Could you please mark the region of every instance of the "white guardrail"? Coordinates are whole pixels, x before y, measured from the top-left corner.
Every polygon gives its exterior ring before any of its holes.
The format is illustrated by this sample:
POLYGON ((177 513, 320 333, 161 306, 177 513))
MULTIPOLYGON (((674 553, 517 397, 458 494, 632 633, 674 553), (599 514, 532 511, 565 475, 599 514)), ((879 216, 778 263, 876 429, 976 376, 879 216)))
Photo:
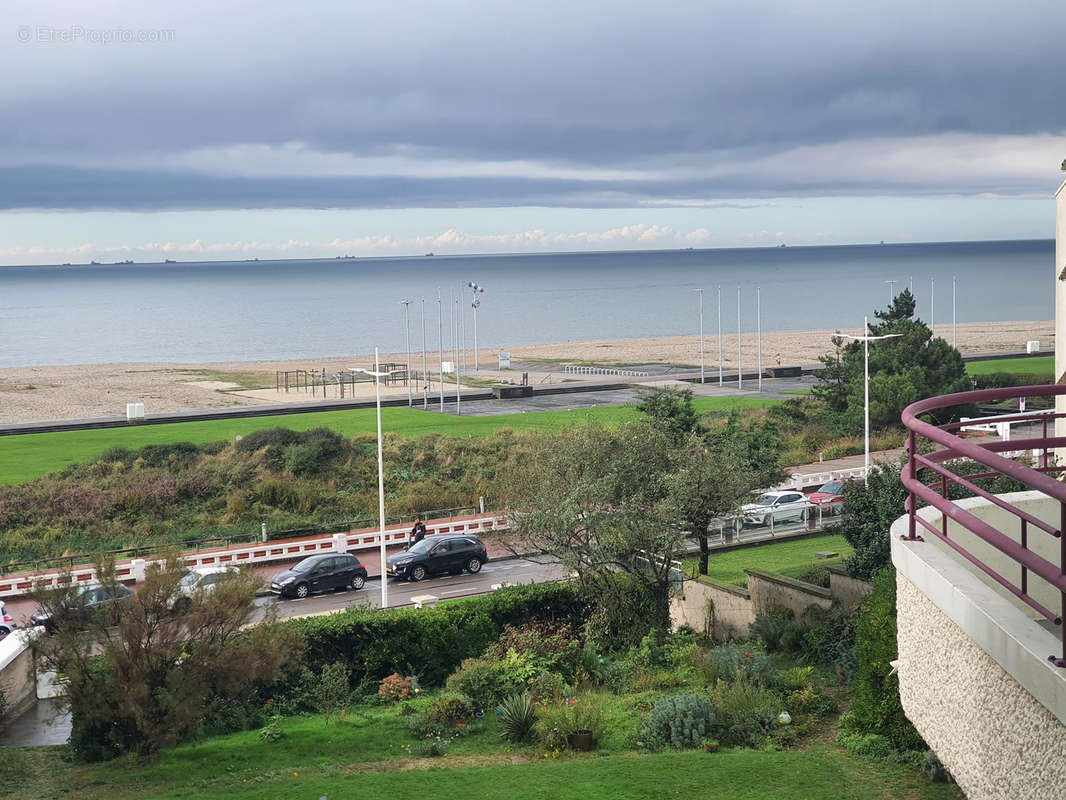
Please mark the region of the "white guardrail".
MULTIPOLYGON (((297 560, 307 556, 330 552, 341 553, 378 548, 380 532, 375 528, 294 539, 272 541, 183 553, 183 559, 188 567, 256 564, 287 560, 297 560)), ((68 570, 55 569, 34 573, 19 573, 0 577, 0 598, 29 594, 37 584, 53 588, 60 577, 68 575, 74 584, 91 583, 96 580, 96 568, 92 565, 81 565, 68 570)), ((427 535, 451 533, 478 533, 507 529, 509 519, 503 514, 487 514, 455 519, 427 522, 427 535)), ((147 566, 161 560, 135 558, 116 562, 115 571, 117 580, 138 582, 144 579, 147 566)), ((409 540, 410 528, 405 525, 386 527, 385 545, 402 545, 409 540)))
POLYGON ((772 490, 794 490, 799 491, 814 486, 820 486, 833 480, 847 480, 863 477, 865 468, 857 467, 814 473, 795 473, 790 475, 789 479, 772 488, 772 490))
POLYGON ((649 373, 645 372, 619 369, 613 368, 605 368, 567 365, 563 367, 564 373, 574 375, 611 376, 638 377, 648 377, 649 373))

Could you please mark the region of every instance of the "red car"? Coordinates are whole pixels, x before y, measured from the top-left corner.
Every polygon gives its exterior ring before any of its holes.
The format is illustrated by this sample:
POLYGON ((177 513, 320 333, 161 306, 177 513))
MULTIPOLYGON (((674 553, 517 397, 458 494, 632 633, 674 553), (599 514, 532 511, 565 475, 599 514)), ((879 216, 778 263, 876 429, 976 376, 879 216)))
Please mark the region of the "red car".
POLYGON ((808 500, 813 504, 823 507, 823 512, 835 515, 843 512, 843 502, 844 482, 840 480, 835 480, 822 485, 819 489, 808 496, 808 500))

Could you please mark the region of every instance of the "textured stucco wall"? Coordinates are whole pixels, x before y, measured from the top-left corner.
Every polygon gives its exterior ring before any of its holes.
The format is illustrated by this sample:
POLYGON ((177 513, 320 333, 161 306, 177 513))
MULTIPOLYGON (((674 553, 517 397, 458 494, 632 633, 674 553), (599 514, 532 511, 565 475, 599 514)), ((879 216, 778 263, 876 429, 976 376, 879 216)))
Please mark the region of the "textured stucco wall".
POLYGON ((901 573, 897 572, 897 606, 900 694, 905 713, 954 776, 970 800, 1018 800, 1066 796, 1066 727, 901 573))

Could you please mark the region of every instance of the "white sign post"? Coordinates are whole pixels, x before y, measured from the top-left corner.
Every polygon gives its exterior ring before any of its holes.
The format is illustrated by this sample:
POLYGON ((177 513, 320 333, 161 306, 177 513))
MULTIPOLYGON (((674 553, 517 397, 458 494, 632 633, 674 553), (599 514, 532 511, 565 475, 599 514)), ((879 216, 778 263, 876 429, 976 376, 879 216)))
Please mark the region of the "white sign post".
POLYGON ((499 369, 510 369, 510 353, 499 353, 499 369))

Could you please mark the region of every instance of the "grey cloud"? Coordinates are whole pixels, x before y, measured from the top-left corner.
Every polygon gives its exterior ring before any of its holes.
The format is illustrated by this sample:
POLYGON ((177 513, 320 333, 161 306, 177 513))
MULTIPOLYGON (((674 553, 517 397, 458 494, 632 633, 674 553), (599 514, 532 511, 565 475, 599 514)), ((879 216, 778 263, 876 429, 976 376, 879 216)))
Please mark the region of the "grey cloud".
MULTIPOLYGON (((368 156, 398 153, 469 160, 532 160, 555 164, 622 167, 655 158, 682 168, 690 159, 727 164, 743 150, 741 161, 805 146, 869 137, 916 137, 942 133, 1005 134, 1058 133, 1064 128, 1063 19, 1055 2, 1037 0, 1003 10, 999 2, 883 3, 775 1, 643 4, 600 1, 512 5, 485 0, 473 3, 301 4, 261 3, 254 24, 207 4, 170 11, 179 18, 142 21, 176 28, 173 44, 70 50, 29 46, 0 48, 0 68, 22 77, 0 92, 0 150, 23 154, 23 165, 64 163, 79 169, 64 177, 36 175, 40 182, 0 186, 0 201, 6 208, 30 198, 46 206, 123 203, 121 184, 130 207, 258 207, 284 202, 308 206, 435 204, 621 204, 666 197, 708 197, 774 193, 770 180, 734 173, 728 180, 627 184, 529 180, 248 180, 187 174, 168 176, 169 193, 151 184, 151 177, 91 170, 99 159, 246 144, 279 145, 297 140, 316 150, 368 156)), ((813 173, 781 178, 776 192, 953 191, 939 182, 826 178, 813 173)), ((1038 184, 982 177, 976 163, 973 182, 954 189, 1005 193, 1040 190, 1038 184)))

